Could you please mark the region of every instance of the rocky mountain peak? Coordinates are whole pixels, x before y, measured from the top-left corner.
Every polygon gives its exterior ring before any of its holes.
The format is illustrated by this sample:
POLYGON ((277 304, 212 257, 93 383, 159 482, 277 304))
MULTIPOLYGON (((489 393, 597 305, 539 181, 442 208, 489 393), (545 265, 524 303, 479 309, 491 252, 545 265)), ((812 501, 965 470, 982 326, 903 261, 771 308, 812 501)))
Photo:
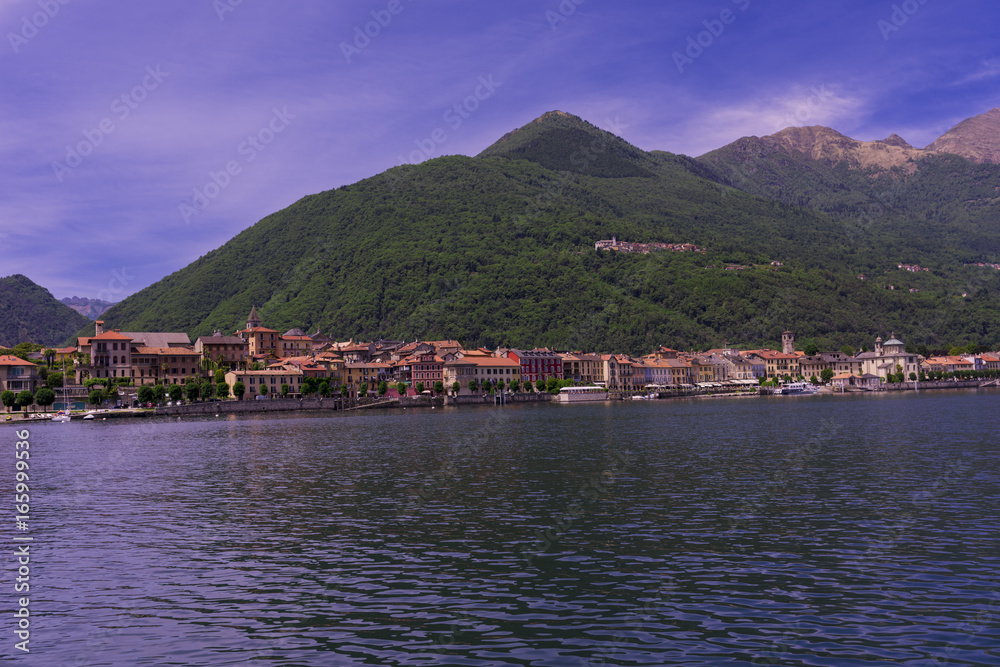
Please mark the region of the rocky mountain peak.
POLYGON ((1000 163, 1000 108, 994 108, 986 113, 964 120, 933 142, 926 148, 937 151, 956 154, 976 162, 1000 163))

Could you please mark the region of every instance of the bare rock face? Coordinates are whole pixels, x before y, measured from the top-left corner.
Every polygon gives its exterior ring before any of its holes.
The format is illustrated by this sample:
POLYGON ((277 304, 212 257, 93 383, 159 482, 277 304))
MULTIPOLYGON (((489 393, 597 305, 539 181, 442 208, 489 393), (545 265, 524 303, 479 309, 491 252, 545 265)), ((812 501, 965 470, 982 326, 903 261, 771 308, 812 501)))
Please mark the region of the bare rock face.
POLYGON ((911 149, 914 147, 908 143, 897 134, 893 133, 891 136, 886 139, 882 140, 877 143, 883 143, 888 145, 911 149))
POLYGON ((986 113, 964 120, 932 143, 927 148, 935 151, 956 154, 978 163, 1000 163, 1000 108, 994 108, 986 113))
POLYGON ((788 128, 770 137, 781 149, 798 151, 814 159, 835 162, 846 162, 857 168, 872 168, 885 169, 912 165, 913 161, 934 153, 934 151, 914 148, 895 133, 885 140, 866 142, 854 140, 829 128, 818 126, 808 127, 788 128))

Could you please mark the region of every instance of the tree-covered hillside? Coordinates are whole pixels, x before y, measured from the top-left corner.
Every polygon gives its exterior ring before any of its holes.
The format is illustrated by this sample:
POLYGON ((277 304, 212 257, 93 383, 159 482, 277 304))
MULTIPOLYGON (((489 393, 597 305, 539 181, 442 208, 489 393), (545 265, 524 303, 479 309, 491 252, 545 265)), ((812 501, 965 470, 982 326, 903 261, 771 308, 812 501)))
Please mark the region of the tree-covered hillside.
POLYGON ((1000 272, 961 264, 976 253, 942 220, 933 273, 912 274, 895 270, 896 263, 920 254, 927 244, 888 219, 860 230, 857 221, 721 186, 716 166, 665 153, 646 153, 579 119, 563 114, 549 114, 509 135, 477 157, 447 157, 395 169, 353 185, 311 196, 262 220, 220 248, 112 308, 103 316, 109 326, 130 330, 183 330, 195 336, 238 329, 254 304, 270 328, 319 329, 337 338, 457 338, 467 345, 511 345, 644 352, 659 344, 682 348, 731 343, 776 343, 785 328, 829 346, 870 344, 876 332, 894 331, 908 339, 931 344, 999 342, 991 322, 1000 302, 1000 272), (620 254, 594 250, 594 242, 614 236, 626 241, 691 242, 708 250, 703 253, 620 254))
POLYGON ((30 342, 48 346, 56 346, 63 343, 82 327, 86 326, 89 320, 57 300, 45 289, 24 276, 19 274, 0 279, 0 347, 11 347, 22 342, 30 342))

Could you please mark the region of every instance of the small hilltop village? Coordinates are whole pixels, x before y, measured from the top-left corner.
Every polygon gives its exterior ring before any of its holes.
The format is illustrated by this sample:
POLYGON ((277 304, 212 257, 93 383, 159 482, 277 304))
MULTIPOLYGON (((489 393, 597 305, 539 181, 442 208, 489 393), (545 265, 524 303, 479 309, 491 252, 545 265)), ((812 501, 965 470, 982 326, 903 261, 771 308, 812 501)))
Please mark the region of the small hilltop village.
POLYGON ((789 382, 802 381, 837 391, 877 391, 914 382, 952 378, 1000 378, 1000 353, 925 358, 906 351, 906 345, 891 333, 888 339, 876 338, 872 350, 854 355, 839 351, 810 354, 795 349, 794 333, 784 332, 781 350, 720 348, 698 353, 660 347, 643 356, 546 349, 468 349, 456 340, 416 341, 335 341, 320 332, 309 334, 295 328, 283 333, 265 326, 253 307, 244 328, 226 336, 220 332, 191 341, 187 333, 105 331, 103 321, 97 321, 95 336, 78 338, 78 346, 36 353, 38 363, 9 355, 0 356, 0 387, 6 408, 34 405, 36 393, 50 385, 48 374, 61 369, 62 402, 56 395, 55 408, 85 408, 87 403, 98 406, 125 395, 133 405, 170 401, 244 400, 251 398, 298 398, 332 395, 356 399, 428 395, 483 396, 495 394, 556 393, 564 386, 597 386, 605 388, 610 398, 731 393, 760 393, 789 382), (121 387, 137 388, 122 393, 121 387))

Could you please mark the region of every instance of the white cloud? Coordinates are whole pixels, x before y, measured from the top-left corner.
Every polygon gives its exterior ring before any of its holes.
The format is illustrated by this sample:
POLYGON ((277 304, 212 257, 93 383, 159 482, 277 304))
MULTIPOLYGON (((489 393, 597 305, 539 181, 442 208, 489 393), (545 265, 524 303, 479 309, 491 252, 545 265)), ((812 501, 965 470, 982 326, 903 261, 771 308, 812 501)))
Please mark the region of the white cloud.
POLYGON ((989 59, 981 62, 979 69, 956 81, 953 85, 958 86, 981 81, 1000 76, 1000 59, 989 59))

